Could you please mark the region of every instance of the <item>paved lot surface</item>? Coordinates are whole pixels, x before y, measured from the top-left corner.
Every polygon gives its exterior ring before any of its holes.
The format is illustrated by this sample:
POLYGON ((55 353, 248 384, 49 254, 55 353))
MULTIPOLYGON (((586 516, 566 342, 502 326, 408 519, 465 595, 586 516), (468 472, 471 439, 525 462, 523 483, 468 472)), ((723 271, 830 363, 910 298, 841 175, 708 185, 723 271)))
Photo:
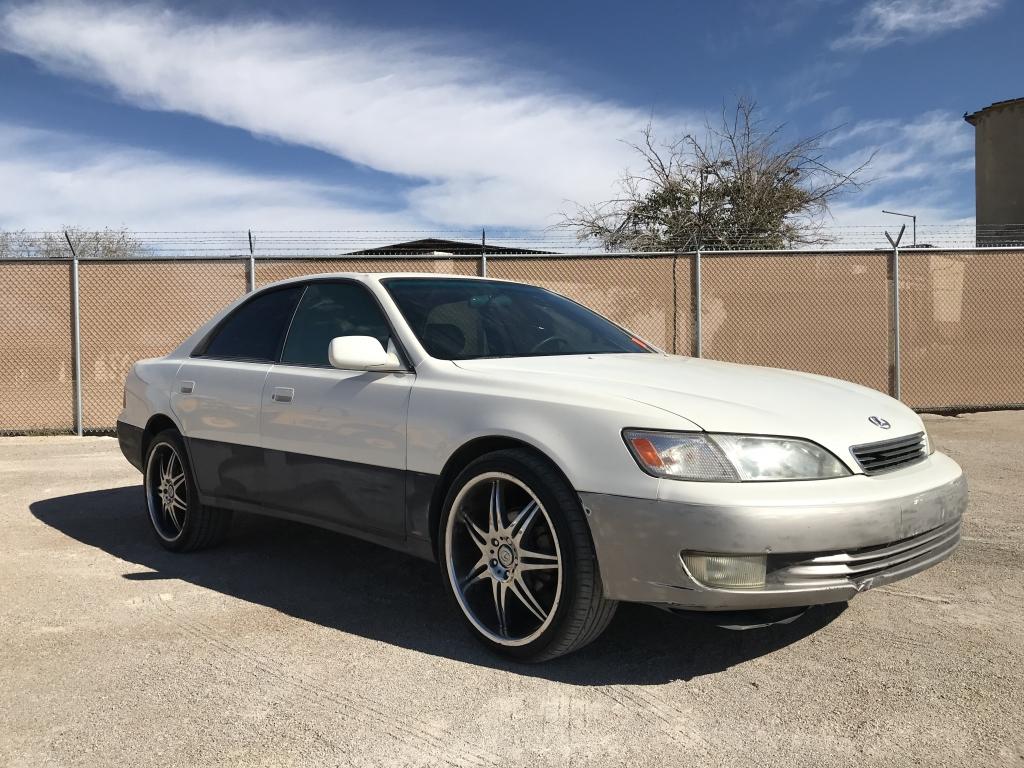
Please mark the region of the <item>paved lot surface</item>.
POLYGON ((973 496, 963 544, 951 560, 922 575, 860 596, 844 611, 811 613, 789 627, 734 634, 642 607, 624 607, 603 639, 572 657, 534 668, 496 661, 469 639, 444 601, 435 566, 340 536, 261 518, 240 518, 230 543, 216 551, 184 556, 166 554, 154 541, 143 512, 139 479, 109 438, 9 438, 0 442, 0 765, 248 766, 252 765, 651 766, 678 765, 1024 765, 1024 413, 991 413, 952 418, 927 417, 936 442, 967 469, 973 496))

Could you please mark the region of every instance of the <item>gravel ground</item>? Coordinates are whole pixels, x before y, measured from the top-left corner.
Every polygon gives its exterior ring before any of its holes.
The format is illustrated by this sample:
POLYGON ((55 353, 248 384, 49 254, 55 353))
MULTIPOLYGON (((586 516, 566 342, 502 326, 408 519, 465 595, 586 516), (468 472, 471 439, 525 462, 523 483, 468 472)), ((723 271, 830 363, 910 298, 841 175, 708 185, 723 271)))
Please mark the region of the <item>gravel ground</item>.
POLYGON ((817 610, 788 626, 735 634, 640 606, 623 606, 604 638, 576 655, 541 666, 520 666, 496 660, 469 639, 442 593, 435 566, 378 547, 302 526, 254 517, 239 517, 229 544, 218 550, 180 557, 164 552, 155 542, 144 517, 139 474, 124 461, 111 438, 7 438, 0 444, 0 765, 260 766, 265 765, 636 766, 691 765, 1024 765, 1024 514, 1024 412, 926 418, 937 445, 964 465, 972 487, 962 546, 949 561, 915 578, 862 594, 844 610, 817 610))

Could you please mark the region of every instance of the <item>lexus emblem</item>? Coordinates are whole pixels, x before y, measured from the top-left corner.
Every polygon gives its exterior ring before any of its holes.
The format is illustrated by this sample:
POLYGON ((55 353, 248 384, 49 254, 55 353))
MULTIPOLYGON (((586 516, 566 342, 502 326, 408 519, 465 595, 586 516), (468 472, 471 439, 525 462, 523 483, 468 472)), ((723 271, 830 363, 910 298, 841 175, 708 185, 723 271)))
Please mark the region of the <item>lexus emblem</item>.
POLYGON ((877 416, 872 416, 868 418, 869 422, 878 427, 884 429, 889 429, 891 426, 890 422, 877 416))

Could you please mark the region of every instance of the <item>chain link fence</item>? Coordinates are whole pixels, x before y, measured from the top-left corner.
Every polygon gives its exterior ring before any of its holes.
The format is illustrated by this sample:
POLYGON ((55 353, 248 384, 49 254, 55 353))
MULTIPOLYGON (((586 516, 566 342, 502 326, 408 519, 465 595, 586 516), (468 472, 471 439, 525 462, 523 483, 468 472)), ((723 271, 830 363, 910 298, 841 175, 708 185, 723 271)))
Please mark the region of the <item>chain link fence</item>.
POLYGON ((1024 407, 1024 251, 900 252, 900 320, 902 395, 907 402, 922 409, 969 409, 975 407, 1024 407))
POLYGON ((41 433, 70 432, 75 428, 73 359, 72 354, 71 263, 65 262, 0 262, 0 407, 0 432, 36 432, 41 433))
POLYGON ((1024 249, 890 250, 596 254, 518 253, 330 256, 254 255, 235 253, 110 259, 41 257, 0 258, 0 418, 0 433, 109 432, 120 409, 124 377, 134 360, 166 354, 218 310, 250 289, 289 277, 330 272, 406 272, 490 276, 542 285, 590 306, 667 351, 727 361, 801 370, 848 380, 894 394, 920 410, 956 410, 1024 406, 1024 249), (73 276, 77 260, 81 413, 76 408, 73 276))
POLYGON ((110 431, 122 406, 123 383, 130 366, 137 360, 166 354, 221 308, 245 293, 247 263, 243 261, 178 260, 174 261, 81 261, 79 266, 82 392, 82 423, 85 431, 110 431))
POLYGON ((865 252, 857 253, 713 254, 702 257, 702 355, 710 358, 779 368, 796 369, 851 381, 886 392, 889 381, 888 253, 865 252))

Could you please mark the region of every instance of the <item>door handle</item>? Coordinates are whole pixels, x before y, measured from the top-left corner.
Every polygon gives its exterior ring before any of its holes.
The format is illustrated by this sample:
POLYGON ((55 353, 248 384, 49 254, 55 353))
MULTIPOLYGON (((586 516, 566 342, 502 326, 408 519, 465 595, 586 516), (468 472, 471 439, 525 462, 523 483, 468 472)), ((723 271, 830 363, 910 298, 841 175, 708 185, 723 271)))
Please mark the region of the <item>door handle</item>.
POLYGON ((192 394, 194 390, 195 386, 195 381, 182 381, 180 384, 180 392, 184 394, 192 394))
POLYGON ((271 397, 272 400, 283 403, 288 403, 292 402, 295 392, 293 388, 287 387, 275 387, 272 392, 271 397))

